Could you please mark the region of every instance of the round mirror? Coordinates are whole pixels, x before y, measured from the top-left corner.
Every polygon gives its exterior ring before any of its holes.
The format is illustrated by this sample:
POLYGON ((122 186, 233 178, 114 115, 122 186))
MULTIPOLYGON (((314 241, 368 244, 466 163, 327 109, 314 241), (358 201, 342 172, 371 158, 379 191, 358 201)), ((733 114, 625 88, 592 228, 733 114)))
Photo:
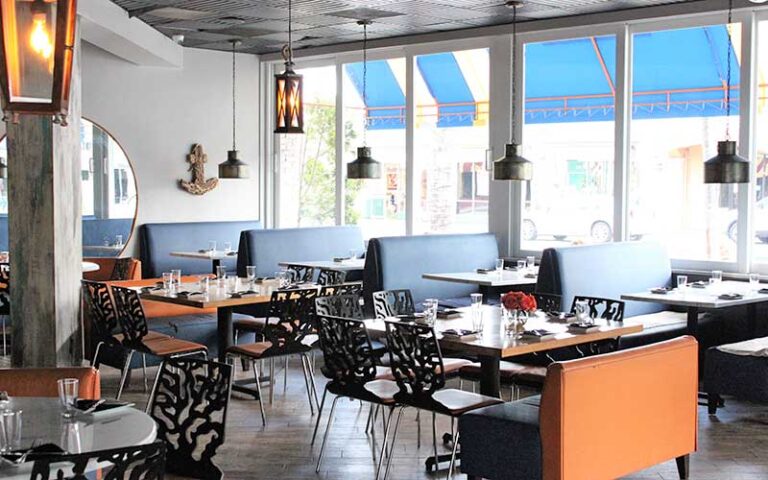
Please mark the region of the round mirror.
MULTIPOLYGON (((132 234, 137 208, 137 188, 133 168, 124 151, 117 141, 106 130, 83 117, 80 128, 81 146, 82 217, 83 257, 115 257, 120 256, 132 234)), ((8 177, 0 181, 0 251, 9 251, 8 222, 8 177)), ((6 138, 4 135, 0 141, 0 157, 4 163, 8 160, 6 138)))

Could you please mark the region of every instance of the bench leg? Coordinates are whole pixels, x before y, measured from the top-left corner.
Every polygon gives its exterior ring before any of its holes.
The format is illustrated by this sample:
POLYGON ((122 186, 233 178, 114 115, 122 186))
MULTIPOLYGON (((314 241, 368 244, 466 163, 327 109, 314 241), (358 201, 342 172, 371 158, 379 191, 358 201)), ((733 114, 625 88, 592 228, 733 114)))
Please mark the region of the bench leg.
POLYGON ((715 415, 717 412, 717 408, 722 405, 722 401, 720 396, 716 393, 708 392, 707 397, 708 415, 715 415))
POLYGON ((676 462, 679 475, 680 479, 684 480, 688 479, 689 475, 689 455, 684 455, 684 456, 676 458, 676 462))

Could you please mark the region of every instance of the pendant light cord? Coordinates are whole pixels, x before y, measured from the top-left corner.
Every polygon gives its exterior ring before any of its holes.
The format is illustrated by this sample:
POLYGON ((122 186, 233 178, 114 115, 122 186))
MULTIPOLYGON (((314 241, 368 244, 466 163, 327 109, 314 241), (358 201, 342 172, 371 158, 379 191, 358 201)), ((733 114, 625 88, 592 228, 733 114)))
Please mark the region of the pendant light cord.
POLYGON ((233 41, 232 44, 232 127, 233 125, 232 138, 233 150, 237 150, 236 147, 236 52, 236 41, 233 41))
POLYGON ((292 49, 292 1, 290 0, 288 2, 288 53, 287 64, 292 68, 293 64, 292 49))
POLYGON ((366 115, 364 127, 363 132, 363 146, 367 146, 367 29, 368 23, 364 21, 363 26, 364 31, 363 48, 363 98, 364 106, 366 109, 366 115))
POLYGON ((726 28, 728 42, 727 45, 726 90, 725 94, 726 108, 726 140, 730 140, 730 126, 731 104, 731 91, 732 71, 731 73, 732 40, 730 28, 732 21, 733 0, 729 0, 728 5, 728 18, 726 28))
POLYGON ((517 20, 517 4, 512 4, 513 12, 512 35, 512 71, 511 82, 512 98, 511 113, 512 111, 510 134, 512 144, 516 144, 516 122, 517 98, 516 77, 515 73, 517 69, 517 20))

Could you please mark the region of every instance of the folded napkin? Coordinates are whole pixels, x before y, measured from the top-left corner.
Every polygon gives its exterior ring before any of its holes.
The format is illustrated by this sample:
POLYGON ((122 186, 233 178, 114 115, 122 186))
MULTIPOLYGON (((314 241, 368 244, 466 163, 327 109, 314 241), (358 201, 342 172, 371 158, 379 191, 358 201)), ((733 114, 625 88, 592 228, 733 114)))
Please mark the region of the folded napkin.
POLYGON ((742 356, 764 357, 768 357, 768 337, 763 337, 737 343, 718 346, 717 349, 725 353, 742 356))

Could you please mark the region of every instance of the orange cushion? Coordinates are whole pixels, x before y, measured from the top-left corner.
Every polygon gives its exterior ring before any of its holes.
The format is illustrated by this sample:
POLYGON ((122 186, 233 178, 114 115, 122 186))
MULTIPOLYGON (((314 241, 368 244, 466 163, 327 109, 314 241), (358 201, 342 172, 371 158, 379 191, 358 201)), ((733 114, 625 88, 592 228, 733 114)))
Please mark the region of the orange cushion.
MULTIPOLYGON (((84 261, 95 263, 99 265, 99 270, 91 272, 84 272, 83 276, 86 280, 97 281, 109 281, 114 270, 117 257, 87 257, 82 259, 84 261)), ((131 265, 128 272, 128 278, 135 280, 141 279, 141 262, 137 259, 132 259, 131 265)))
POLYGON ((71 367, 69 368, 32 368, 10 369, 0 369, 0 391, 6 391, 9 396, 28 397, 58 397, 58 389, 57 380, 65 378, 77 378, 79 382, 79 398, 92 400, 101 398, 99 371, 91 367, 71 367))

